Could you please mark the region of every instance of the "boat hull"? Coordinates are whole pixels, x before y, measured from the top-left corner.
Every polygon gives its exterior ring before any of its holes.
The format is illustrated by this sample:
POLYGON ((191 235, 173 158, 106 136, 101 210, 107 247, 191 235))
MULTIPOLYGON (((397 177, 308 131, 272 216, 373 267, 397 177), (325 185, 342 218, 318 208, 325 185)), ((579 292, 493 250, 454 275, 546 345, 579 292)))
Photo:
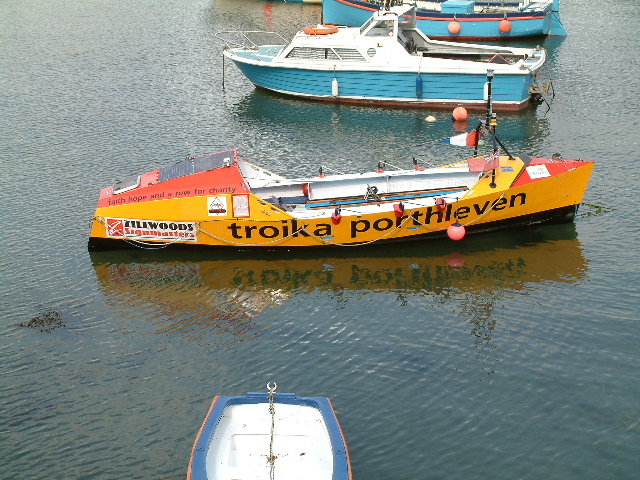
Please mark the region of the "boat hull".
MULTIPOLYGON (((418 8, 417 13, 417 27, 431 38, 438 39, 467 41, 472 40, 508 40, 518 38, 553 35, 566 36, 566 32, 559 17, 559 0, 553 2, 543 3, 541 8, 530 11, 503 12, 489 13, 465 13, 459 12, 449 13, 418 8), (449 23, 456 20, 460 25, 460 33, 454 34, 449 32, 449 23), (506 32, 500 32, 500 22, 506 18, 510 23, 510 30, 506 32)), ((323 0, 323 18, 326 23, 353 26, 361 26, 380 6, 370 2, 357 0, 323 0)))
POLYGON ((322 397, 299 397, 294 394, 275 394, 271 405, 268 394, 250 393, 245 396, 219 396, 215 397, 194 443, 187 473, 187 480, 201 480, 251 478, 274 478, 307 478, 321 480, 350 480, 352 476, 347 446, 342 432, 329 399, 322 397))
MULTIPOLYGON (((457 221, 464 226, 467 234, 471 234, 543 224, 564 223, 572 221, 585 191, 593 166, 592 162, 533 159, 527 168, 520 159, 511 160, 502 156, 496 176, 485 175, 468 191, 450 191, 434 190, 418 200, 409 194, 390 194, 372 202, 350 199, 342 201, 310 202, 300 209, 302 216, 270 203, 253 194, 245 194, 248 205, 245 218, 237 215, 230 206, 236 201, 233 195, 193 195, 188 197, 146 201, 139 195, 125 204, 98 207, 94 217, 89 243, 89 250, 138 247, 155 248, 284 249, 332 248, 435 239, 446 237, 449 226, 457 221), (223 206, 215 218, 207 214, 212 198, 223 206), (439 196, 451 199, 443 209, 435 204, 439 196), (338 219, 333 215, 335 207, 342 210, 338 219), (542 170, 545 176, 537 178, 533 172, 542 170)), ((361 186, 349 184, 349 189, 364 190, 369 184, 382 186, 390 182, 389 177, 382 171, 377 178, 367 177, 361 186)), ((307 184, 320 190, 323 179, 307 184)))
MULTIPOLYGON (((447 229, 422 233, 405 237, 392 237, 366 242, 357 242, 346 244, 329 243, 325 244, 296 242, 277 245, 272 244, 264 245, 255 244, 250 245, 244 244, 238 245, 225 242, 200 242, 192 244, 182 243, 156 244, 156 248, 165 246, 171 250, 262 250, 269 251, 276 250, 334 248, 350 245, 365 248, 370 245, 379 245, 442 239, 447 238, 447 229)), ((548 225, 568 223, 572 222, 578 209, 578 205, 570 205, 554 209, 475 225, 465 226, 466 234, 480 234, 494 231, 519 229, 539 225, 548 225)), ((91 237, 89 241, 89 251, 106 251, 137 248, 145 246, 134 241, 128 242, 117 238, 91 237)), ((252 228, 253 224, 237 224, 240 229, 252 228)), ((267 234, 280 231, 280 225, 275 225, 267 234)))
MULTIPOLYGON (((403 71, 352 69, 336 69, 333 65, 322 68, 298 68, 286 67, 245 57, 233 51, 225 50, 224 54, 232 60, 241 71, 255 86, 282 94, 335 103, 381 105, 434 108, 448 108, 462 105, 469 109, 486 110, 485 89, 487 75, 486 71, 476 73, 419 71, 418 69, 403 71), (416 85, 417 77, 421 77, 419 97, 416 85)), ((535 72, 524 70, 517 74, 495 74, 493 81, 493 108, 497 111, 517 111, 527 107, 531 100, 530 86, 536 82, 535 72)))

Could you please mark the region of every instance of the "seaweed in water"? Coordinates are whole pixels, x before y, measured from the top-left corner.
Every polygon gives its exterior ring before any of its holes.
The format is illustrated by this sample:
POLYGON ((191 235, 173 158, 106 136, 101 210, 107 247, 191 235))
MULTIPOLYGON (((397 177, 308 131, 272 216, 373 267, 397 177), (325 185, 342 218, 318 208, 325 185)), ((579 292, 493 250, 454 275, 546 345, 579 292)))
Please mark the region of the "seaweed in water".
POLYGON ((42 333, 49 333, 59 328, 67 328, 60 313, 54 310, 47 310, 35 316, 30 321, 21 323, 17 326, 22 327, 37 329, 42 333))

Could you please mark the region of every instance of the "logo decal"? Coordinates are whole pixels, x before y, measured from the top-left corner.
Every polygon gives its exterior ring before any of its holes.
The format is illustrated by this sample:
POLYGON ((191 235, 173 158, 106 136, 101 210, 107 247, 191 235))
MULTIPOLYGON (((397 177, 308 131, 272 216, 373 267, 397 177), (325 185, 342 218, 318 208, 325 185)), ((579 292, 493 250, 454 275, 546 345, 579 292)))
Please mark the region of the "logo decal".
POLYGON ((547 177, 550 177, 551 175, 547 168, 545 164, 530 166, 526 167, 526 169, 531 179, 535 179, 547 177))
POLYGON ((250 217, 249 204, 249 196, 245 194, 238 194, 232 196, 233 200, 233 216, 237 218, 242 217, 250 217))
POLYGON ((207 196, 208 214, 210 216, 226 216, 228 212, 227 196, 207 196))
POLYGON ((197 237, 196 224, 192 222, 155 221, 145 220, 113 218, 106 218, 106 232, 108 237, 119 238, 134 238, 152 240, 175 240, 190 241, 197 242, 197 237))

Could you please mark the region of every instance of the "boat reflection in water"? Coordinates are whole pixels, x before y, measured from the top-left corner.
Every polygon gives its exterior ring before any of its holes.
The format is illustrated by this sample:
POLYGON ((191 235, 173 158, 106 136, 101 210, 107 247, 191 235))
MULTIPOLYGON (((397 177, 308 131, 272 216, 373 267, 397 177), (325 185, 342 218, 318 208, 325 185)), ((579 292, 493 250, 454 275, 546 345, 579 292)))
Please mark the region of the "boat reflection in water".
POLYGON ((156 325, 158 332, 178 334, 186 339, 223 346, 231 346, 259 335, 271 326, 259 317, 268 308, 276 307, 297 296, 314 292, 325 293, 343 306, 350 299, 362 298, 363 294, 390 294, 396 296, 400 307, 417 300, 424 305, 424 300, 441 305, 452 304, 457 315, 470 323, 477 343, 488 343, 496 320, 491 318, 494 309, 505 295, 535 289, 537 284, 574 284, 582 281, 588 268, 573 224, 525 230, 513 235, 491 234, 462 243, 433 241, 428 244, 406 244, 402 246, 359 250, 335 249, 323 258, 313 258, 318 253, 292 252, 288 253, 220 252, 149 252, 134 250, 90 253, 93 263, 108 304, 122 318, 144 318, 156 325))

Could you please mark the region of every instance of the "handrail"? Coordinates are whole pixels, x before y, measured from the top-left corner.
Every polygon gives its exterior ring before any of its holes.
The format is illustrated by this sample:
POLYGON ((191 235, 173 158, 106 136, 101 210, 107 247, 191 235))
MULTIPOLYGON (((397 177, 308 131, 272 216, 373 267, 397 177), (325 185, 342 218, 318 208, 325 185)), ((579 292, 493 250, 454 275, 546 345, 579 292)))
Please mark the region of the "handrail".
POLYGON ((227 48, 235 47, 250 48, 258 49, 259 45, 252 40, 249 35, 275 35, 286 44, 289 42, 283 36, 276 32, 270 31, 261 31, 257 30, 255 31, 224 31, 215 33, 214 37, 223 42, 227 48), (243 44, 228 38, 223 38, 222 35, 229 35, 232 34, 240 35, 244 40, 243 44))

